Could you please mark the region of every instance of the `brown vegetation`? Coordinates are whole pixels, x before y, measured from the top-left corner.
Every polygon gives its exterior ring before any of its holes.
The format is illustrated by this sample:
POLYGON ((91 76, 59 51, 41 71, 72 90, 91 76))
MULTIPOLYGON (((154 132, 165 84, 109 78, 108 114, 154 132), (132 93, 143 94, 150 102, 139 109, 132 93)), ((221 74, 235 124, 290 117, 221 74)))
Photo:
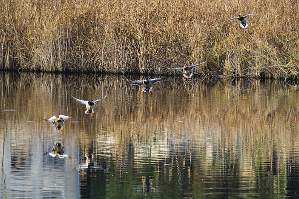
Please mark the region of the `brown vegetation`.
POLYGON ((233 1, 223 0, 219 1, 201 0, 174 0, 158 1, 130 0, 126 1, 80 0, 73 1, 63 0, 5 0, 0 2, 0 68, 5 69, 13 69, 55 71, 76 70, 83 71, 128 72, 166 74, 175 73, 169 68, 184 64, 206 62, 197 69, 197 73, 203 75, 232 75, 257 77, 261 76, 274 77, 298 77, 299 27, 298 1, 290 0, 275 1, 273 0, 233 1), (254 13, 249 20, 249 29, 245 32, 239 28, 238 20, 230 20, 234 15, 254 13))

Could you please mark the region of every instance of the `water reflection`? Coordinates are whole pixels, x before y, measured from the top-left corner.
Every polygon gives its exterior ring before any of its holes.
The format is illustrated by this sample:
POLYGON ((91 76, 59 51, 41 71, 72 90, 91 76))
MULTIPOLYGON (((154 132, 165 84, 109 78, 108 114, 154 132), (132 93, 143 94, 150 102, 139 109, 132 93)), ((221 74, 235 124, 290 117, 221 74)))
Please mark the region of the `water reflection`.
POLYGON ((219 81, 203 82, 195 80, 181 82, 181 79, 167 79, 155 86, 155 90, 149 94, 145 94, 129 84, 127 78, 108 76, 56 76, 52 75, 6 74, 1 73, 0 78, 0 146, 1 150, 0 159, 0 192, 4 198, 28 197, 39 198, 89 198, 93 197, 110 198, 138 198, 142 197, 157 198, 244 198, 257 197, 272 198, 299 197, 299 151, 298 130, 299 110, 298 91, 277 82, 238 81, 234 82, 223 82, 219 81), (93 99, 106 94, 107 98, 97 106, 94 115, 85 115, 83 110, 71 96, 79 96, 85 99, 93 99), (72 117, 65 125, 64 129, 60 132, 50 126, 44 119, 60 113, 66 113, 72 117), (57 142, 63 143, 68 159, 54 159, 44 154, 57 142))

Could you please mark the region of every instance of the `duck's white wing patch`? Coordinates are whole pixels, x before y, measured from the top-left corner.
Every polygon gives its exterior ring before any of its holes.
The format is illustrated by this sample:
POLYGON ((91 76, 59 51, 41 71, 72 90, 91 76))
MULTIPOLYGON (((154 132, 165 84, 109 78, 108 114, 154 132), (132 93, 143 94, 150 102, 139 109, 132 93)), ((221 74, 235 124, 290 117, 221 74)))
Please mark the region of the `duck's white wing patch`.
POLYGON ((153 78, 155 79, 150 79, 149 81, 154 84, 155 83, 156 83, 162 80, 161 78, 153 78))
POLYGON ((67 158, 69 156, 66 154, 62 154, 64 155, 58 155, 59 158, 67 158))
POLYGON ((142 85, 144 81, 145 80, 135 80, 130 82, 132 83, 130 84, 137 85, 142 85))
POLYGON ((48 122, 52 123, 56 121, 57 119, 57 117, 55 116, 53 116, 49 118, 48 121, 48 122))
POLYGON ((49 156, 54 157, 58 156, 57 155, 57 154, 51 152, 47 154, 49 154, 49 156))
POLYGON ((50 154, 48 155, 54 158, 56 157, 59 158, 66 158, 69 156, 66 154, 61 155, 54 153, 51 152, 47 154, 50 154))
POLYGON ((87 100, 83 100, 76 98, 72 96, 72 98, 73 98, 78 102, 84 105, 88 104, 88 101, 87 100))
POLYGON ((61 119, 66 120, 70 118, 70 116, 63 115, 59 115, 59 118, 63 118, 61 119))

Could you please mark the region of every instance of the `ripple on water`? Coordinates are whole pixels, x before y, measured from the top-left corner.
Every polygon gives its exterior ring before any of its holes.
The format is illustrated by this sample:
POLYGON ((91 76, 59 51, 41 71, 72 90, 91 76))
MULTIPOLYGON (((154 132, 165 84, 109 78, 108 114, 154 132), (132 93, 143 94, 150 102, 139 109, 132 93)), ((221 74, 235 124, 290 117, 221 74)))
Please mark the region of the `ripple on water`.
POLYGON ((88 77, 58 76, 26 77, 22 76, 16 79, 6 75, 0 77, 0 82, 10 82, 0 88, 14 86, 0 96, 0 153, 0 191, 9 198, 136 198, 277 198, 298 198, 299 188, 299 155, 298 126, 294 125, 298 120, 298 92, 286 91, 283 86, 272 82, 264 84, 252 81, 247 93, 241 92, 244 83, 240 82, 208 85, 197 81, 188 83, 170 79, 171 85, 160 84, 158 91, 146 96, 127 84, 125 79, 116 77, 98 77, 94 79, 88 77), (82 113, 82 107, 72 101, 69 96, 81 96, 86 99, 97 97, 99 92, 107 95, 107 99, 98 106, 95 114, 91 119, 82 113), (61 111, 78 118, 67 122, 63 131, 58 132, 42 119, 61 111), (61 159, 51 158, 44 154, 58 141, 64 145, 69 158, 61 159), (5 106, 17 111, 5 111, 5 106), (57 95, 58 91, 66 95, 57 95), (31 104, 39 104, 38 108, 31 104))

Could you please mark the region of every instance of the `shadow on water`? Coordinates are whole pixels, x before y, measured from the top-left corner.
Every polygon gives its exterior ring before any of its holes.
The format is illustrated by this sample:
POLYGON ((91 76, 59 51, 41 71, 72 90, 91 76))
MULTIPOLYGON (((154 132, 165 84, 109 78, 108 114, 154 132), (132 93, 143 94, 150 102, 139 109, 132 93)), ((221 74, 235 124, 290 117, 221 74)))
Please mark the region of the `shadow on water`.
POLYGON ((183 81, 179 78, 167 78, 155 86, 153 92, 148 94, 142 93, 139 87, 131 86, 128 81, 139 77, 132 77, 73 75, 69 76, 1 73, 0 78, 0 146, 1 150, 0 159, 0 192, 4 198, 28 197, 41 198, 45 197, 56 198, 139 198, 143 197, 154 198, 274 198, 299 198, 299 153, 298 129, 299 111, 298 91, 278 82, 263 82, 247 80, 239 81, 214 81, 204 82, 199 80, 183 81), (95 99, 104 95, 108 97, 96 107, 96 113, 91 116, 84 114, 84 107, 75 102, 71 96, 83 99, 95 99), (58 132, 43 119, 60 113, 72 116, 66 123, 62 133, 58 132), (53 159, 44 154, 58 141, 63 143, 69 157, 64 159, 53 159))

